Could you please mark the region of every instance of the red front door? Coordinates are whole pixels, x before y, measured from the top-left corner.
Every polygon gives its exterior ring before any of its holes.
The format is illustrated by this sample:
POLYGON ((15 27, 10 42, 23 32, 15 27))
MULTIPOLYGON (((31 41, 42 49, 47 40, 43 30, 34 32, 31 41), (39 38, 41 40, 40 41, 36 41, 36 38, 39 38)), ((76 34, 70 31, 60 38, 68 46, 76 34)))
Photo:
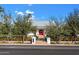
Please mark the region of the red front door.
POLYGON ((44 35, 44 30, 39 30, 39 35, 44 35))
POLYGON ((44 38, 44 30, 39 30, 39 38, 44 38))

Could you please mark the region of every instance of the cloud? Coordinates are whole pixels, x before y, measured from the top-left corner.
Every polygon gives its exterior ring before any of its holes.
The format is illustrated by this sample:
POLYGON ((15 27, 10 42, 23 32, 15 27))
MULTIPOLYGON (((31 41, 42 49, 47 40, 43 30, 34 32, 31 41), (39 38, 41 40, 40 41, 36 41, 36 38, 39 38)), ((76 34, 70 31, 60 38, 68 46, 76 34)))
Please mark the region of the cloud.
MULTIPOLYGON (((18 15, 24 15, 25 13, 28 14, 32 14, 33 15, 35 13, 33 11, 27 10, 25 12, 17 11, 14 12, 18 15)), ((34 17, 35 16, 33 16, 33 17, 34 17)))
POLYGON ((20 15, 24 15, 24 13, 23 12, 19 12, 16 14, 20 15))
POLYGON ((16 14, 19 15, 24 15, 24 13, 19 11, 15 11, 16 14))
POLYGON ((32 19, 35 19, 36 18, 35 15, 32 15, 32 19))
POLYGON ((18 11, 15 11, 16 14, 18 11))
POLYGON ((34 12, 29 10, 26 10, 26 13, 28 14, 31 13, 29 14, 34 14, 34 12))

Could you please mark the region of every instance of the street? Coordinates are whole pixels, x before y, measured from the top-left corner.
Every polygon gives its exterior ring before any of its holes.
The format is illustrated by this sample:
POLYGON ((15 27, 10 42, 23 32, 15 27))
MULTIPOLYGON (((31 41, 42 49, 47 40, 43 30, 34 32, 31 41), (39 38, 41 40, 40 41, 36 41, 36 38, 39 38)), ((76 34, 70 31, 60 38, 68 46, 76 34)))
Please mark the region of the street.
POLYGON ((0 55, 79 55, 79 47, 77 46, 68 46, 70 47, 66 46, 50 46, 52 45, 47 46, 43 46, 39 45, 41 46, 32 45, 34 46, 30 45, 20 45, 22 46, 18 45, 0 45, 0 55))

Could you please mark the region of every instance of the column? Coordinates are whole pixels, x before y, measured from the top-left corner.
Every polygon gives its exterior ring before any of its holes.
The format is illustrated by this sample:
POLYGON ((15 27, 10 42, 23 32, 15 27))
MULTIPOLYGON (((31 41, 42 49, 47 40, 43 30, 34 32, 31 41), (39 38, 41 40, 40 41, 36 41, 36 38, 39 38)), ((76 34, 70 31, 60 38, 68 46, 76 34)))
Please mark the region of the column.
POLYGON ((34 37, 36 36, 32 37, 32 44, 35 44, 36 42, 36 37, 34 37))
POLYGON ((51 42, 50 41, 50 37, 47 37, 47 43, 50 44, 51 42))

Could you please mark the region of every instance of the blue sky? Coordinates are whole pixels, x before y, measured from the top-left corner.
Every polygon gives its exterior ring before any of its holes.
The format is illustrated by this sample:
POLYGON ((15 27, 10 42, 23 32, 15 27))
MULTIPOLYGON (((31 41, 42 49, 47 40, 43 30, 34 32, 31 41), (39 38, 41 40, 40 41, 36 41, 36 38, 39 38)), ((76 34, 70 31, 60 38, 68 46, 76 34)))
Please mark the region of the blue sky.
POLYGON ((52 16, 59 18, 63 18, 68 14, 73 11, 73 9, 79 8, 79 4, 3 4, 0 6, 3 6, 6 12, 7 10, 8 13, 12 13, 12 16, 15 17, 16 16, 16 12, 19 13, 20 12, 21 14, 21 12, 25 13, 27 11, 32 12, 34 17, 35 17, 41 20, 46 20, 52 16))

